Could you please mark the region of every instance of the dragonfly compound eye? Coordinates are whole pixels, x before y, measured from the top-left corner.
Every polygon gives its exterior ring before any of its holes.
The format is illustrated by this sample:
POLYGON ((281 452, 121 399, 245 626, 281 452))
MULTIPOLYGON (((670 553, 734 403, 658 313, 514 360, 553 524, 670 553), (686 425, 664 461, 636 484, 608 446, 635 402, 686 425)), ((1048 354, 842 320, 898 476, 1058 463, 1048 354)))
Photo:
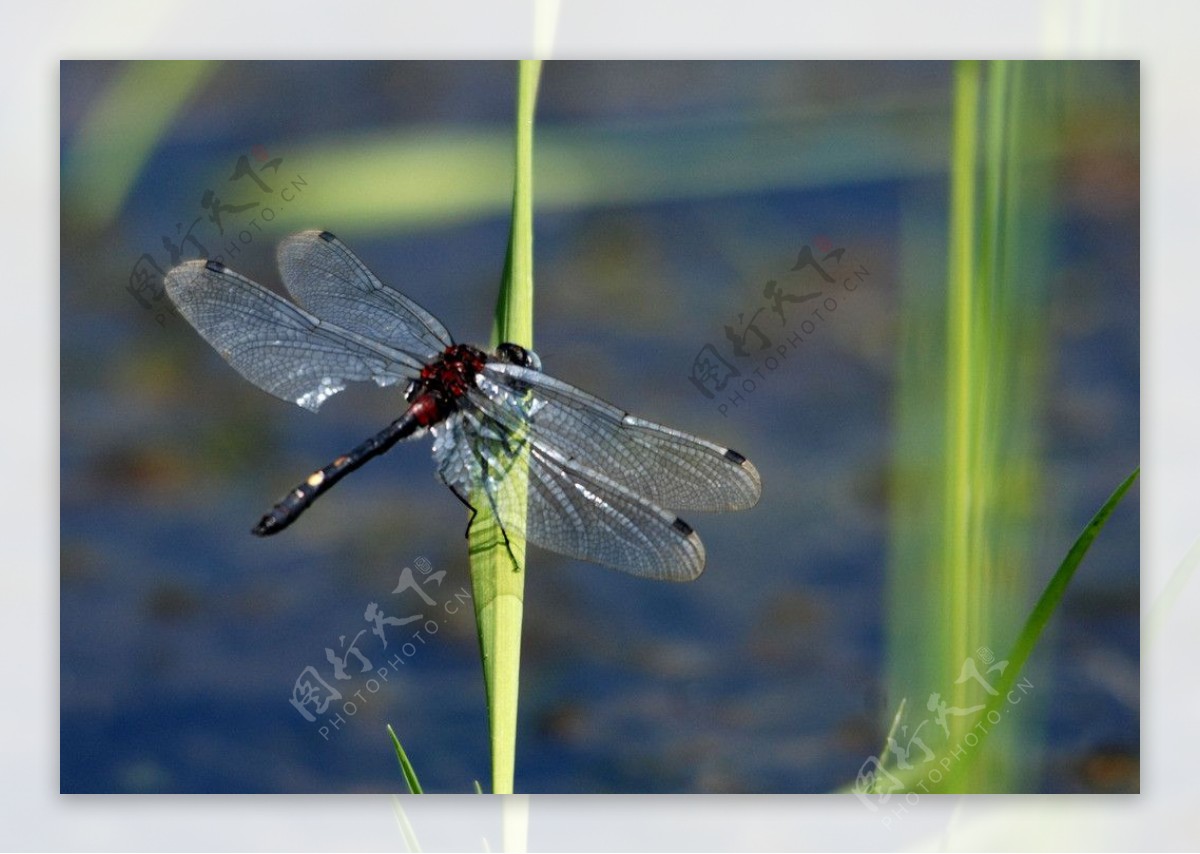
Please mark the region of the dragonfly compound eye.
POLYGON ((521 346, 510 342, 506 342, 499 345, 496 351, 497 356, 503 361, 520 366, 537 370, 541 370, 541 362, 536 353, 521 346))

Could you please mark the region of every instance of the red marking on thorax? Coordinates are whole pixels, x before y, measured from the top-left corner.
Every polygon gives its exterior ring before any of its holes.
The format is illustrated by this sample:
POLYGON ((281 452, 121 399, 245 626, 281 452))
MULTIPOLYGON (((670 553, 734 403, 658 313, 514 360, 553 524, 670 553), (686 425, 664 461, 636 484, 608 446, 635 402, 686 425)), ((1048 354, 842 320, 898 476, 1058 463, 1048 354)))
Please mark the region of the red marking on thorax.
POLYGON ((421 381, 432 387, 439 387, 452 398, 461 397, 473 385, 475 376, 483 367, 484 362, 481 353, 468 345, 453 345, 448 347, 437 361, 424 367, 420 376, 421 381))
POLYGON ((437 360, 423 367, 419 377, 410 390, 411 412, 421 426, 427 427, 444 419, 455 406, 454 401, 465 395, 474 384, 475 376, 484 368, 484 354, 472 346, 459 344, 448 347, 437 360))

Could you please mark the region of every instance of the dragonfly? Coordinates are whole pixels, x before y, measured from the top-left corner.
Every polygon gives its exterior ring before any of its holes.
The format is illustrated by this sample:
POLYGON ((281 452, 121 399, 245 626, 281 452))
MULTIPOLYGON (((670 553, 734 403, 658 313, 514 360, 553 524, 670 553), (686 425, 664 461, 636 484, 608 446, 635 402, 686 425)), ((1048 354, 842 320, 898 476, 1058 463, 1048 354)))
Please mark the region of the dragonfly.
POLYGON ((306 478, 263 516, 251 533, 272 536, 290 526, 314 501, 351 472, 405 440, 432 434, 437 475, 471 511, 468 534, 480 502, 488 506, 511 553, 509 530, 542 548, 653 580, 685 581, 696 579, 705 567, 705 549, 694 529, 676 511, 731 511, 754 507, 762 493, 759 473, 745 456, 718 444, 639 418, 542 371, 541 360, 531 349, 505 342, 491 352, 454 341, 440 321, 402 293, 384 284, 333 233, 311 229, 285 238, 278 247, 278 267, 291 301, 213 260, 192 260, 172 268, 165 277, 165 289, 181 314, 232 367, 262 390, 313 412, 351 381, 372 381, 383 387, 404 386, 407 408, 384 429, 306 478))

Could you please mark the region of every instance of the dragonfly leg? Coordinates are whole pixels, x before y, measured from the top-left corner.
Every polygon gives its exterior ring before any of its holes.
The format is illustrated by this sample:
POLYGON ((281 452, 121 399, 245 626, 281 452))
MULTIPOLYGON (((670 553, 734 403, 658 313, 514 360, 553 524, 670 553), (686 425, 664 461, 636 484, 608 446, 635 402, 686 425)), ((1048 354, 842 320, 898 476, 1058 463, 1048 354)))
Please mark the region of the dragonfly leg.
MULTIPOLYGON (((496 525, 499 529, 504 540, 505 547, 512 563, 514 572, 520 572, 519 564, 512 549, 510 540, 506 530, 501 522, 494 502, 489 495, 489 504, 491 502, 496 525)), ((460 494, 457 488, 451 487, 452 494, 471 512, 464 535, 465 538, 469 538, 471 529, 479 511, 467 498, 460 494)))
POLYGON ((456 487, 451 486, 450 488, 453 495, 470 511, 470 515, 464 535, 464 537, 469 537, 470 531, 478 512, 477 508, 472 505, 468 499, 461 495, 456 487))

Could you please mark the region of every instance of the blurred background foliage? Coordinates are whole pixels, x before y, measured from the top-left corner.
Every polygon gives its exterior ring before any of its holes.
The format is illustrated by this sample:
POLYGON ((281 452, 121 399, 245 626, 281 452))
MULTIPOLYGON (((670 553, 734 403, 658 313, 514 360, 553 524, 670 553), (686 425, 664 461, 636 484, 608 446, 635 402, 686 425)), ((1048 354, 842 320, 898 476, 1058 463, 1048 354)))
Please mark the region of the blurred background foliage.
MULTIPOLYGON (((535 146, 536 343, 548 370, 640 414, 739 448, 764 472, 764 501, 747 514, 690 518, 708 545, 709 569, 693 586, 654 585, 534 550, 529 563, 517 791, 824 791, 847 783, 879 748, 900 700, 907 698, 909 736, 934 691, 948 697, 943 588, 921 573, 945 502, 946 316, 956 85, 951 63, 550 63, 543 68, 535 146), (774 347, 787 342, 802 315, 771 311, 764 283, 821 287, 815 278, 786 279, 803 246, 830 247, 871 271, 869 280, 768 372, 759 353, 736 357, 723 330, 756 320, 774 347), (704 395, 690 380, 696 355, 709 345, 757 385, 739 401, 704 395)), ((387 603, 400 569, 422 557, 447 573, 447 589, 468 585, 462 508, 433 477, 427 446, 400 447, 338 488, 284 539, 260 543, 246 530, 296 479, 393 419, 403 402, 391 391, 347 389, 313 417, 246 384, 155 294, 154 273, 181 258, 218 254, 244 274, 275 287, 274 244, 288 232, 318 226, 335 231, 382 277, 437 314, 461 341, 485 340, 503 264, 510 212, 514 63, 175 63, 66 62, 61 66, 62 408, 62 785, 64 791, 377 791, 402 789, 382 723, 393 722, 428 791, 464 791, 487 774, 487 734, 471 617, 452 618, 328 741, 287 702, 297 675, 358 631, 368 602, 387 603)), ((1015 336, 1002 341, 1014 373, 971 385, 1005 430, 980 437, 1006 503, 989 542, 1011 544, 989 587, 965 592, 977 606, 996 600, 1023 615, 1084 522, 1138 460, 1139 75, 1136 62, 1029 63, 997 133, 1014 133, 1018 207, 1009 213, 1003 287, 1015 336)), ((1027 791, 1131 791, 1138 786, 1138 522, 1132 495, 1090 554, 1033 666, 1028 712, 1004 732, 1002 786, 1027 791)), ((992 89, 979 89, 978 169, 985 174, 992 89)), ((974 621, 998 657, 1013 638, 1009 623, 974 621)))

